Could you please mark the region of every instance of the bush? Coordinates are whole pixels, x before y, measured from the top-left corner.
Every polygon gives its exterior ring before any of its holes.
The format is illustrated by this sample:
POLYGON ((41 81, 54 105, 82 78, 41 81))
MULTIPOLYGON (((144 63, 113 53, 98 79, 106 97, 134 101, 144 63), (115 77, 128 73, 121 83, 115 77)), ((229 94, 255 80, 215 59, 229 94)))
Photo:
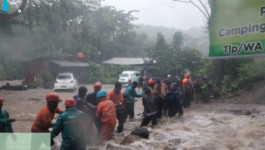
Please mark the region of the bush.
POLYGON ((38 83, 36 82, 30 82, 27 84, 29 89, 36 89, 38 87, 38 83))
POLYGON ((54 81, 54 77, 48 72, 40 72, 39 74, 43 82, 43 84, 47 84, 55 82, 54 81))

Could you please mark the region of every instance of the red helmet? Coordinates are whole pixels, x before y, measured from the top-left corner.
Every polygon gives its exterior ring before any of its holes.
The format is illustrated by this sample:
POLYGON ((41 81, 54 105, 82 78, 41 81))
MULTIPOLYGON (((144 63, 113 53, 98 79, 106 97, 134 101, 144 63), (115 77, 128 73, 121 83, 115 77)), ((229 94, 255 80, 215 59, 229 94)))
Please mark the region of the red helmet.
POLYGON ((3 98, 1 94, 0 95, 0 102, 4 101, 3 100, 3 98))
POLYGON ((94 85, 94 87, 102 87, 102 83, 100 82, 95 82, 94 85))
POLYGON ((188 72, 186 75, 187 78, 190 78, 191 76, 190 72, 189 74, 188 72))
POLYGON ((155 82, 154 80, 148 80, 148 85, 152 85, 156 83, 155 82))
POLYGON ((65 106, 68 107, 73 107, 77 105, 75 99, 73 98, 67 98, 65 102, 65 106))
POLYGON ((52 101, 56 101, 61 102, 60 98, 59 98, 58 94, 57 94, 53 92, 49 93, 46 95, 46 101, 48 102, 52 101))

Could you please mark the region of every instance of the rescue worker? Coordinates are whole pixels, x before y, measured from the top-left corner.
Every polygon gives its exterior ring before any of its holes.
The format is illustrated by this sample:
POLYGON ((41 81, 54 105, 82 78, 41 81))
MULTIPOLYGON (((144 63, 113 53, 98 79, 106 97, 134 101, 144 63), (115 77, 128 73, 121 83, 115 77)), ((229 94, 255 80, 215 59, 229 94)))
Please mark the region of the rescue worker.
POLYGON ((113 101, 114 105, 119 105, 122 101, 122 93, 121 95, 122 84, 120 82, 116 82, 115 85, 114 89, 113 89, 108 93, 107 98, 109 100, 113 101))
POLYGON ((143 81, 144 83, 144 79, 141 75, 138 80, 139 85, 138 86, 139 91, 138 89, 139 93, 140 91, 141 90, 143 89, 143 84, 144 86, 143 81))
POLYGON ((57 119, 56 123, 51 133, 51 137, 52 139, 56 137, 61 131, 62 133, 62 140, 63 138, 62 144, 60 150, 86 150, 86 142, 85 137, 86 129, 86 125, 89 120, 88 119, 84 112, 81 111, 76 108, 77 106, 76 100, 72 98, 67 98, 65 102, 66 111, 61 114, 60 115, 57 119))
POLYGON ((154 92, 155 81, 151 79, 152 80, 148 80, 148 87, 152 88, 151 89, 151 93, 153 96, 154 92))
MULTIPOLYGON (((165 82, 165 94, 166 96, 169 92, 170 94, 171 88, 171 81, 167 80, 165 82)), ((169 110, 170 105, 169 100, 165 98, 164 109, 164 114, 167 115, 169 110)))
POLYGON ((128 87, 125 92, 128 93, 129 97, 129 102, 128 100, 129 104, 129 115, 130 119, 133 119, 134 117, 134 104, 135 102, 134 98, 137 97, 139 98, 142 97, 142 94, 137 94, 135 90, 135 89, 138 85, 139 84, 135 81, 134 80, 133 84, 128 87))
POLYGON ((165 97, 167 102, 168 108, 169 112, 168 110, 168 116, 170 117, 174 117, 178 112, 180 117, 183 113, 181 102, 180 95, 180 90, 179 92, 177 83, 173 83, 172 86, 171 92, 167 93, 166 97, 165 97))
POLYGON ((149 87, 145 87, 144 92, 145 90, 145 92, 142 99, 143 104, 145 112, 144 115, 144 117, 141 123, 140 127, 147 126, 150 122, 151 121, 152 121, 152 125, 157 125, 157 116, 156 116, 158 112, 157 108, 158 106, 157 107, 157 102, 155 100, 154 95, 151 94, 151 89, 149 87))
POLYGON ((101 131, 100 138, 101 143, 104 143, 106 141, 115 139, 114 138, 113 133, 116 123, 116 112, 114 103, 110 100, 108 100, 106 99, 107 93, 105 90, 100 90, 97 94, 97 98, 99 102, 98 105, 97 109, 96 116, 100 118, 102 125, 101 131))
MULTIPOLYGON (((53 124, 52 121, 55 115, 55 113, 60 114, 64 111, 58 107, 58 103, 62 101, 60 99, 57 93, 51 92, 46 95, 46 99, 47 103, 38 113, 34 122, 31 129, 31 132, 49 132, 49 128, 53 127, 54 126, 54 122, 53 124)), ((42 142, 38 140, 38 137, 34 137, 35 134, 33 134, 32 141, 32 145, 31 149, 34 150, 39 149, 40 145, 41 147, 42 142)), ((52 146, 54 143, 52 139, 51 144, 52 146)), ((46 145, 48 144, 46 143, 45 143, 46 145)))
POLYGON ((200 96, 202 91, 201 90, 201 81, 200 83, 197 77, 194 79, 194 98, 196 103, 200 103, 199 102, 200 97, 199 99, 200 96))
POLYGON ((83 86, 82 86, 80 87, 79 87, 78 91, 78 95, 76 95, 73 97, 76 101, 77 105, 76 108, 79 110, 84 111, 82 112, 87 113, 87 108, 88 110, 86 103, 86 99, 85 99, 87 91, 87 88, 83 86))
POLYGON ((157 79, 155 83, 156 83, 154 87, 154 93, 156 93, 157 86, 158 87, 160 87, 162 91, 160 92, 165 93, 165 89, 163 88, 165 88, 162 84, 160 79, 157 79))
POLYGON ((182 80, 184 96, 184 100, 183 104, 184 108, 186 108, 190 107, 192 96, 193 88, 192 83, 190 78, 191 78, 190 72, 189 74, 188 72, 183 80, 182 80))
POLYGON ((121 126, 120 124, 120 121, 124 114, 119 114, 119 111, 120 113, 122 108, 123 110, 122 103, 122 93, 121 95, 122 84, 120 82, 116 82, 115 84, 115 88, 109 92, 106 98, 107 100, 111 100, 114 104, 116 109, 116 113, 117 119, 119 123, 118 128, 118 133, 121 129, 122 124, 121 126))
POLYGON ((2 108, 3 104, 3 98, 1 94, 0 95, 0 132, 13 132, 13 130, 11 122, 17 121, 15 119, 11 119, 9 118, 9 114, 6 110, 2 108))
POLYGON ((60 114, 64 111, 58 107, 58 103, 62 101, 60 99, 58 95, 58 94, 51 92, 46 95, 46 99, 47 103, 38 113, 34 122, 32 126, 32 132, 49 132, 49 128, 54 126, 54 123, 53 125, 52 121, 55 115, 55 113, 60 114))
POLYGON ((169 75, 171 74, 167 75, 167 81, 171 81, 171 75, 169 75))
POLYGON ((128 102, 129 98, 129 95, 127 93, 123 93, 123 99, 122 104, 117 107, 116 108, 116 115, 118 119, 118 124, 119 122, 117 132, 119 133, 123 131, 124 124, 128 116, 129 111, 128 107, 129 108, 128 102))
POLYGON ((100 132, 101 128, 101 122, 99 118, 97 118, 95 114, 98 103, 97 100, 97 95, 98 91, 100 91, 102 87, 102 83, 100 82, 95 82, 94 85, 94 89, 93 93, 88 94, 86 97, 86 101, 88 105, 89 115, 88 113, 89 118, 93 118, 92 119, 89 126, 91 131, 88 132, 92 132, 92 126, 94 122, 97 129, 98 136, 99 136, 101 131, 100 132))
POLYGON ((163 108, 164 110, 165 100, 164 95, 163 95, 161 90, 161 86, 156 86, 156 91, 154 95, 155 99, 157 103, 157 110, 158 108, 157 118, 161 118, 162 116, 163 108))
POLYGON ((165 82, 165 94, 171 91, 171 81, 167 80, 165 82))

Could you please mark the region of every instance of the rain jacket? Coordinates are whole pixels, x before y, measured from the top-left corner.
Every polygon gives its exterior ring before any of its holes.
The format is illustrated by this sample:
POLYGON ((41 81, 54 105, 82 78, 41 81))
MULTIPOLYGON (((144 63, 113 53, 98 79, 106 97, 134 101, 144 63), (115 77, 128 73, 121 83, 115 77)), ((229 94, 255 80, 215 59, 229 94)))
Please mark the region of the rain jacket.
POLYGON ((35 132, 49 132, 49 128, 55 115, 55 113, 60 114, 64 111, 63 110, 57 107, 52 114, 51 112, 50 112, 47 105, 45 105, 38 113, 34 122, 32 126, 32 128, 34 131, 35 132))
POLYGON ((143 105, 144 105, 145 113, 144 115, 146 116, 150 116, 155 115, 158 111, 157 103, 155 97, 151 94, 145 94, 142 99, 143 105))
POLYGON ((106 99, 113 101, 113 102, 115 105, 119 105, 122 100, 122 95, 120 91, 119 94, 116 94, 114 89, 110 91, 107 96, 106 99))
POLYGON ((113 139, 113 133, 116 123, 116 111, 114 103, 110 100, 104 100, 99 103, 97 109, 96 116, 100 118, 101 120, 102 125, 100 138, 101 142, 105 142, 105 141, 113 139))
POLYGON ((181 111, 181 104, 180 93, 178 89, 173 89, 168 93, 167 94, 165 98, 166 100, 166 104, 165 104, 166 106, 169 110, 168 115, 171 117, 175 116, 177 112, 181 111))
POLYGON ((9 119, 9 115, 7 111, 3 109, 2 109, 0 113, 0 132, 13 132, 12 124, 11 123, 9 119))
POLYGON ((86 148, 85 133, 86 135, 86 126, 85 126, 89 120, 88 119, 86 115, 75 107, 69 107, 68 109, 59 116, 53 129, 51 133, 51 138, 53 138, 57 136, 61 131, 63 140, 60 150, 85 150, 86 148))
POLYGON ((182 81, 183 86, 182 84, 185 93, 188 94, 192 93, 193 91, 193 86, 191 81, 192 80, 188 78, 184 78, 182 81))
POLYGON ((97 109, 96 116, 100 118, 102 123, 104 123, 115 122, 116 124, 116 111, 115 106, 111 100, 103 100, 105 101, 101 101, 98 105, 97 109))
POLYGON ((142 94, 137 94, 137 93, 133 87, 133 85, 130 85, 126 90, 125 92, 129 94, 129 101, 128 99, 129 107, 135 106, 134 105, 134 98, 137 97, 142 97, 142 94))

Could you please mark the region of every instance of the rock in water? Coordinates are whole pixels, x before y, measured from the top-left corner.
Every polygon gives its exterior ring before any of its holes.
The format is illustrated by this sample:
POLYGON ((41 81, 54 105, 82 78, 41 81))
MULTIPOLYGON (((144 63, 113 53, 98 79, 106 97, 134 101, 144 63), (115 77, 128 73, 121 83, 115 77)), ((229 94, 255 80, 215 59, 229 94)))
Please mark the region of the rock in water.
POLYGON ((149 137, 149 131, 145 128, 140 128, 142 127, 138 128, 137 128, 131 132, 131 135, 136 135, 143 138, 148 139, 149 137))
POLYGON ((140 139, 142 138, 136 135, 129 135, 125 137, 121 143, 123 145, 128 145, 136 141, 142 140, 140 139))

